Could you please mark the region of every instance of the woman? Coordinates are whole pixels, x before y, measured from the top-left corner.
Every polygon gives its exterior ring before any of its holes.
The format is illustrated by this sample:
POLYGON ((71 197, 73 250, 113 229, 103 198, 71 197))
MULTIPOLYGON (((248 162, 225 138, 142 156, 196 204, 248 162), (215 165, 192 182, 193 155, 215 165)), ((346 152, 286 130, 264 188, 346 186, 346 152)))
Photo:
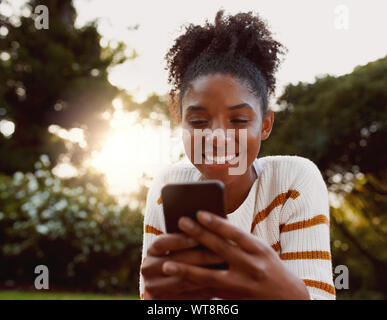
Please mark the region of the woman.
POLYGON ((207 23, 203 26, 189 25, 184 34, 178 37, 166 56, 169 69, 169 80, 173 87, 171 91, 172 110, 184 129, 189 135, 184 140, 185 150, 190 162, 174 164, 156 178, 148 194, 144 223, 144 236, 140 282, 140 296, 144 299, 335 299, 335 289, 333 285, 329 230, 329 210, 327 190, 318 168, 309 160, 294 156, 278 156, 258 158, 261 141, 268 138, 273 125, 274 115, 268 108, 268 98, 275 88, 274 74, 279 64, 279 57, 284 51, 282 45, 273 39, 264 22, 252 13, 241 13, 226 17, 219 10, 213 24, 207 23), (211 213, 198 212, 198 223, 184 216, 178 221, 182 234, 166 234, 162 209, 161 188, 168 183, 197 181, 206 179, 219 179, 225 184, 227 219, 222 219, 211 213), (195 129, 227 132, 230 128, 236 131, 234 139, 230 140, 227 135, 209 136, 213 143, 213 164, 208 164, 206 151, 193 140, 195 129), (222 143, 226 149, 234 142, 233 161, 226 160, 217 154, 222 143), (229 168, 235 167, 235 159, 246 162, 246 170, 238 174, 230 174, 229 168), (228 262, 229 270, 214 270, 200 266, 228 262), (205 245, 210 251, 191 250, 200 243, 205 245), (202 163, 193 160, 195 151, 203 157, 202 163))

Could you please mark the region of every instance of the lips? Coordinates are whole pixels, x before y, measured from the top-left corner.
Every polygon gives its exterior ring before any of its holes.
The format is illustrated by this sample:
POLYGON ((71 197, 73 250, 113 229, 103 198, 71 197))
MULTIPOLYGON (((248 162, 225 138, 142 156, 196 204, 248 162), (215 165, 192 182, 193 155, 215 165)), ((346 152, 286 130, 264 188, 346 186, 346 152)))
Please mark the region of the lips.
POLYGON ((205 161, 205 164, 222 164, 229 163, 233 164, 239 155, 239 153, 235 153, 235 154, 224 156, 215 156, 211 154, 203 154, 203 157, 205 161))

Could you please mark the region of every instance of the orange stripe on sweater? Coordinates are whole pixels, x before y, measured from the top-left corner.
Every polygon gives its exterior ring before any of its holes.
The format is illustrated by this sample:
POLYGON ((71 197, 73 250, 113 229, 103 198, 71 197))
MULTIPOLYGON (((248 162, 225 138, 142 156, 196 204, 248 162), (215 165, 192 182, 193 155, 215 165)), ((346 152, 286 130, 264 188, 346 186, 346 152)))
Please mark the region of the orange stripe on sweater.
POLYGON ((336 294, 335 287, 329 284, 324 282, 307 279, 303 279, 304 282, 306 286, 317 288, 325 291, 333 295, 335 295, 336 294))
POLYGON ((160 196, 157 201, 158 206, 159 205, 162 204, 162 200, 161 196, 160 196))
POLYGON ((163 234, 163 232, 154 227, 147 224, 144 227, 145 233, 151 233, 157 235, 163 234))
POLYGON ((329 225, 328 218, 324 215, 318 215, 308 220, 304 220, 289 224, 280 226, 280 233, 292 231, 309 227, 321 224, 324 224, 329 225))
POLYGON ((331 255, 329 252, 325 251, 303 251, 299 252, 288 252, 280 254, 280 258, 283 260, 288 260, 307 259, 316 259, 331 260, 331 255))
POLYGON ((274 200, 272 201, 268 207, 257 213, 255 217, 254 218, 251 228, 251 232, 253 232, 255 227, 258 223, 262 221, 270 214, 272 210, 279 206, 283 205, 286 201, 286 200, 290 198, 295 199, 301 194, 296 190, 289 190, 288 192, 282 193, 276 196, 274 200))
POLYGON ((281 250, 281 246, 280 241, 278 241, 272 245, 271 246, 275 251, 279 251, 281 250))

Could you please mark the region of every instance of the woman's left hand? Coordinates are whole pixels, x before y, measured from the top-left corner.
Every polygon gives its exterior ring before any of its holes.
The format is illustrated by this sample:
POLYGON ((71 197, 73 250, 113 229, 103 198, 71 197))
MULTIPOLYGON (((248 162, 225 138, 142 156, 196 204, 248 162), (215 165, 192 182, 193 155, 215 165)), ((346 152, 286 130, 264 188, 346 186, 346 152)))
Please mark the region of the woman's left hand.
POLYGON ((197 216, 200 224, 187 217, 179 218, 179 228, 188 235, 201 243, 227 262, 229 266, 229 270, 215 270, 173 261, 164 262, 162 269, 165 274, 177 276, 203 287, 210 287, 211 293, 218 298, 229 299, 309 299, 309 294, 303 281, 288 271, 273 249, 253 236, 240 230, 225 219, 208 212, 200 211, 197 216))

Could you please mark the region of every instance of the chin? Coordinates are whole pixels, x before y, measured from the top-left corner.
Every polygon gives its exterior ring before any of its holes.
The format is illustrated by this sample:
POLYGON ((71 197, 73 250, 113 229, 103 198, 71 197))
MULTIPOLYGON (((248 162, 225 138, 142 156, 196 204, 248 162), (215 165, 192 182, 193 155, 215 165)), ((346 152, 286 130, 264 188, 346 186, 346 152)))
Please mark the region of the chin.
POLYGON ((222 171, 218 170, 214 172, 214 170, 208 170, 204 168, 200 168, 200 165, 196 167, 198 168, 198 169, 207 180, 218 180, 222 181, 225 185, 227 185, 238 179, 239 176, 235 175, 229 175, 228 172, 228 168, 222 171))

